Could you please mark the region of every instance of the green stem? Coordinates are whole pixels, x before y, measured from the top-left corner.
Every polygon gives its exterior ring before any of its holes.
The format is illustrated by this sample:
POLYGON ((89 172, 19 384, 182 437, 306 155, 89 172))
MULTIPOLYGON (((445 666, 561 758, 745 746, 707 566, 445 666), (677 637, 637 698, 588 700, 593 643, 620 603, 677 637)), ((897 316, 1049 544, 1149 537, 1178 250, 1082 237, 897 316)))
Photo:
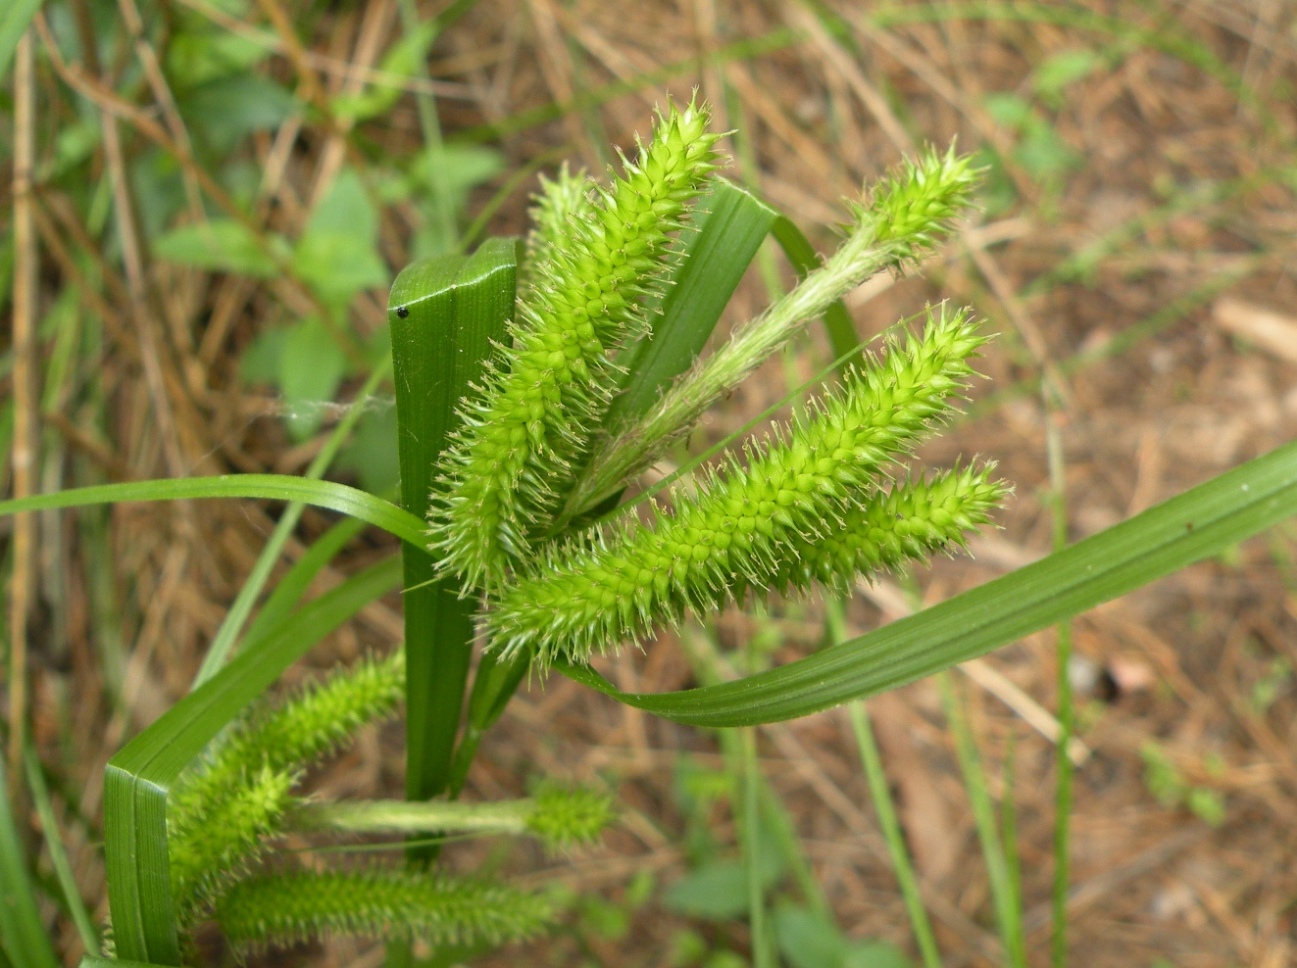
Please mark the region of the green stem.
POLYGON ((1006 963, 1014 968, 1026 968, 1026 963, 1020 899, 1016 892, 1008 855, 1004 846, 986 776, 966 712, 959 700, 949 671, 943 671, 937 676, 942 702, 954 736, 957 756, 964 779, 987 870, 999 933, 1004 946, 1006 963))
POLYGON ((393 800, 330 802, 303 802, 293 810, 291 826, 300 831, 333 831, 354 834, 390 834, 411 835, 434 832, 519 835, 527 832, 527 821, 535 809, 535 801, 531 799, 470 804, 458 801, 403 801, 393 800))
MULTIPOLYGON (((862 700, 849 703, 848 712, 871 797, 910 922, 925 968, 942 968, 941 955, 922 898, 918 880, 899 820, 866 705, 862 700)), ((848 636, 842 602, 833 600, 826 602, 826 619, 831 641, 835 644, 845 641, 848 636)))
MULTIPOLYGON (((1074 767, 1069 752, 1075 731, 1075 708, 1070 672, 1072 649, 1072 624, 1066 621, 1056 627, 1056 674, 1060 731, 1056 747, 1057 774, 1054 837, 1054 875, 1052 889, 1051 965, 1055 968, 1065 968, 1067 961, 1067 908, 1070 867, 1070 828, 1074 767)), ((1064 462, 1061 439, 1052 420, 1047 422, 1047 446, 1053 496, 1052 505, 1054 551, 1060 551, 1067 546, 1067 519, 1064 462)))

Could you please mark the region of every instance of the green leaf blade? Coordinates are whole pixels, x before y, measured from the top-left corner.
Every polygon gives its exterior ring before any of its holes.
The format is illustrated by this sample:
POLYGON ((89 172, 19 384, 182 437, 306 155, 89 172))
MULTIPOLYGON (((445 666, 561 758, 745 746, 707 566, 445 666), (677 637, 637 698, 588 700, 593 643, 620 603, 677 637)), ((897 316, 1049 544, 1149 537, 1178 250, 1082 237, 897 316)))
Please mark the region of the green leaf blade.
MULTIPOLYGON (((417 262, 400 273, 389 296, 389 316, 398 414, 401 497, 405 509, 423 524, 428 512, 434 467, 458 421, 456 404, 481 374, 482 363, 512 316, 517 267, 517 246, 513 239, 490 239, 471 256, 451 256, 417 262)), ((407 687, 407 796, 423 800, 444 790, 449 781, 474 636, 475 600, 460 597, 457 583, 435 581, 434 561, 426 552, 426 541, 421 534, 418 549, 405 548, 407 687)))
POLYGON ((164 965, 180 965, 175 899, 171 898, 166 829, 166 797, 173 782, 209 741, 252 700, 261 694, 294 661, 369 602, 396 588, 400 577, 399 563, 393 558, 370 567, 302 608, 291 621, 284 621, 255 648, 240 653, 220 673, 184 698, 111 758, 105 773, 105 855, 115 942, 119 956, 164 965))

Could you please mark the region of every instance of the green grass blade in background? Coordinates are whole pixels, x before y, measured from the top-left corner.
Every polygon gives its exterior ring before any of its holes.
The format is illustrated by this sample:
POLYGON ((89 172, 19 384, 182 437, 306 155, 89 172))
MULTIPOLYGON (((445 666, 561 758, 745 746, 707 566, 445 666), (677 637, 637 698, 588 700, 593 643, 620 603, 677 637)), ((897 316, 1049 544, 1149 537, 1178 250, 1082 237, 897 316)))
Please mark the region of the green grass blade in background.
MULTIPOLYGON (((478 378, 493 341, 503 340, 507 321, 512 315, 517 273, 517 247, 514 239, 489 239, 472 256, 449 256, 416 263, 403 270, 392 287, 388 308, 398 415, 402 503, 421 522, 426 520, 434 466, 457 421, 456 404, 478 378)), ((434 562, 423 551, 422 536, 415 547, 404 548, 407 679, 407 797, 426 800, 447 787, 468 673, 474 630, 475 600, 460 597, 456 582, 434 582, 434 562)))
POLYGON ((63 843, 41 764, 33 746, 28 742, 24 749, 24 765, 28 784, 57 881, 64 897, 65 907, 87 952, 99 951, 99 939, 90 915, 80 894, 75 875, 63 843))
POLYGON ((209 681, 185 697, 114 756, 105 770, 104 791, 105 860, 116 951, 123 957, 164 965, 180 965, 180 949, 169 875, 166 830, 166 797, 173 781, 219 731, 277 679, 284 669, 365 605, 399 586, 401 565, 392 558, 376 564, 304 606, 290 622, 284 622, 255 649, 245 650, 209 681))
POLYGON ((698 203, 693 222, 696 231, 686 229, 681 259, 661 301, 661 315, 654 318, 652 336, 640 342, 625 361, 629 372, 622 391, 610 407, 604 424, 611 428, 645 413, 666 386, 689 367, 702 350, 726 305, 779 214, 752 194, 724 179, 716 179, 710 192, 698 203))
POLYGON ((361 490, 337 483, 276 474, 236 474, 208 477, 167 479, 92 486, 0 502, 0 516, 26 511, 79 507, 104 504, 206 498, 252 498, 302 503, 339 512, 371 524, 421 548, 425 527, 422 520, 389 502, 361 490))
POLYGON ((558 666, 562 672, 625 703, 681 723, 713 727, 742 726, 787 720, 891 689, 998 648, 1170 574, 1191 563, 1221 551, 1297 513, 1297 444, 1292 442, 1049 557, 875 631, 787 665, 733 682, 667 694, 631 694, 619 692, 590 667, 558 666))
MULTIPOLYGON (((293 502, 284 508, 274 529, 234 601, 228 609, 194 680, 193 689, 209 678, 224 664, 248 617, 304 510, 302 502, 293 502)), ((363 412, 363 406, 388 371, 385 360, 383 365, 374 368, 359 392, 354 404, 348 408, 302 476, 308 479, 320 479, 333 462, 363 412)))
POLYGON ((329 565, 347 543, 364 529, 365 523, 355 518, 344 518, 317 539, 276 585, 274 589, 245 631, 243 647, 251 647, 278 624, 289 617, 294 607, 301 599, 316 576, 329 565))
POLYGON ((0 758, 0 953, 18 968, 57 968, 61 964, 56 957, 50 940, 43 929, 12 807, 4 763, 0 758))

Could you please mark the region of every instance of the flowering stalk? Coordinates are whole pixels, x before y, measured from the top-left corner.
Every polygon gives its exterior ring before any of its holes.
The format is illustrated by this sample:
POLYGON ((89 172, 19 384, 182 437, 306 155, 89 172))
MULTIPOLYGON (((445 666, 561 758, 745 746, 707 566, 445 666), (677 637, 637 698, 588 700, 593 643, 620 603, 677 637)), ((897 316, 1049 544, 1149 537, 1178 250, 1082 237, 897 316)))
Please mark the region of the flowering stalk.
POLYGON ((635 163, 624 159, 625 175, 601 195, 588 215, 580 205, 536 265, 536 277, 518 303, 510 348, 489 365, 482 394, 464 405, 464 427, 441 461, 441 481, 430 516, 432 548, 441 556, 443 571, 460 575, 468 587, 500 585, 510 561, 526 556, 533 523, 552 514, 555 480, 561 480, 599 422, 614 383, 608 353, 645 326, 638 300, 660 282, 671 234, 680 228, 690 203, 718 163, 715 135, 707 132, 708 110, 692 102, 682 111, 673 105, 658 119, 651 146, 641 146, 635 163))
POLYGON ((518 800, 471 804, 461 801, 368 801, 343 803, 304 801, 295 805, 290 825, 297 831, 324 830, 354 834, 471 833, 475 834, 533 835, 553 850, 594 841, 613 819, 612 804, 607 795, 585 788, 569 788, 550 783, 542 785, 533 797, 518 800))
POLYGON ((902 455, 951 408, 948 398, 962 389, 972 373, 969 360, 984 341, 965 311, 948 315, 944 308, 930 315, 924 335, 903 345, 890 340, 886 357, 848 375, 841 391, 821 399, 811 418, 749 453, 749 465, 705 478, 692 498, 680 501, 674 516, 657 509, 653 528, 622 523, 544 550, 529 569, 502 590, 486 619, 495 644, 504 650, 533 649, 542 667, 559 658, 579 662, 626 641, 641 641, 660 623, 677 621, 686 609, 713 609, 745 588, 767 589, 774 581, 798 581, 795 563, 806 547, 841 531, 850 508, 871 493, 874 479, 883 466, 902 455))
POLYGON ((661 456, 672 442, 690 432, 704 411, 801 330, 804 323, 823 314, 828 306, 881 270, 911 262, 948 232, 955 218, 966 209, 979 175, 968 157, 955 156, 953 146, 944 156, 930 150, 918 163, 906 162, 900 173, 876 186, 869 204, 853 205, 848 238, 822 267, 808 274, 796 287, 740 329, 709 358, 702 360, 659 400, 639 423, 608 440, 592 459, 568 497, 557 521, 559 527, 600 502, 661 456))

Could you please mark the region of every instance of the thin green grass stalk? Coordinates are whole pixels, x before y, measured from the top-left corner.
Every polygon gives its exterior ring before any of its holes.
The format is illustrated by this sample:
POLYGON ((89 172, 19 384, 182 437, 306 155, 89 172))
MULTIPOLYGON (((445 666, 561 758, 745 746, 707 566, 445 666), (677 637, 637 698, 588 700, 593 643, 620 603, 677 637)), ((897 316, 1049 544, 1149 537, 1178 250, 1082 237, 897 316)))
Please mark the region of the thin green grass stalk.
MULTIPOLYGON (((795 826, 776 793, 758 770, 762 815, 770 822, 784 858, 805 901, 818 914, 828 921, 833 921, 832 909, 811 866, 801 850, 795 826)), ((685 628, 681 641, 699 681, 708 685, 733 679, 741 674, 719 650, 713 633, 705 634, 691 624, 685 628)), ((727 769, 732 767, 735 730, 721 730, 719 737, 726 754, 727 769)), ((732 779, 732 786, 738 790, 738 781, 732 779)))
MULTIPOLYGON (((916 942, 925 968, 942 968, 941 956, 920 890, 919 883, 900 822, 865 702, 855 701, 847 705, 847 709, 870 794, 916 942)), ((843 606, 840 600, 826 600, 826 622, 831 643, 836 644, 846 641, 848 637, 843 606)))
POLYGON ((86 953, 95 954, 100 950, 98 936, 89 913, 80 895, 75 876, 65 850, 42 768, 34 749, 28 741, 24 750, 25 773, 43 833, 43 840, 49 852, 52 865, 67 908, 86 953))
POLYGON ((741 761, 742 791, 742 841, 745 865, 747 873, 748 907, 754 968, 772 968, 772 951, 768 939, 767 915, 764 887, 762 880, 760 788, 761 779, 756 747, 756 728, 748 727, 740 730, 739 742, 741 761))
POLYGON ((926 968, 942 968, 941 956, 923 900, 916 875, 892 799, 892 794, 873 732, 866 705, 862 700, 849 703, 848 713, 873 803, 902 896, 915 940, 926 968))
POLYGON ((1027 968, 1020 896, 1014 890, 1014 880, 1000 832, 996 809, 987 784, 987 780, 967 716, 959 699, 950 672, 944 671, 937 675, 943 705, 955 739, 956 752, 970 802, 989 879, 999 934, 1005 951, 1006 963, 1014 968, 1027 968))
POLYGON ((293 944, 323 936, 370 936, 421 939, 435 947, 481 943, 495 945, 532 938, 543 931, 556 914, 549 899, 494 883, 455 879, 446 875, 404 870, 377 869, 368 871, 323 873, 299 872, 266 874, 239 882, 220 901, 215 915, 227 939, 239 949, 254 951, 293 944))
POLYGON ((11 786, 7 776, 4 758, 0 758, 0 956, 6 956, 19 968, 57 968, 61 963, 55 954, 49 937, 43 928, 37 899, 29 873, 28 859, 22 845, 21 829, 14 814, 14 806, 21 795, 21 789, 11 786))
POLYGON ((439 463, 442 481, 430 514, 433 551, 441 556, 443 573, 460 575, 469 587, 499 587, 511 563, 529 554, 532 532, 552 514, 561 482, 571 473, 571 462, 584 451, 588 435, 598 426, 614 383, 608 353, 648 327, 636 300, 661 285, 673 235, 682 225, 689 206, 720 162, 714 146, 718 136, 707 132, 708 109, 692 102, 683 110, 671 105, 660 116, 650 145, 641 146, 635 161, 624 159, 624 175, 600 197, 590 219, 572 221, 527 291, 519 295, 508 354, 489 363, 481 395, 462 404, 463 425, 439 463))
MULTIPOLYGON (((1054 852, 1054 875, 1052 885, 1051 965, 1055 968, 1065 968, 1067 961, 1067 910, 1070 875, 1071 816, 1073 795, 1074 765, 1068 753, 1075 731, 1075 706, 1071 675, 1072 641, 1072 622, 1061 622, 1056 629, 1056 682, 1060 731, 1056 747, 1057 784, 1055 797, 1054 852)), ((1065 464, 1061 438, 1054 421, 1046 421, 1046 435, 1052 491, 1053 546, 1056 553, 1067 546, 1067 503, 1065 485, 1065 464)))
POLYGON ((689 433, 704 412, 773 353, 801 331, 805 323, 821 315, 825 308, 878 272, 907 265, 949 233, 956 218, 966 210, 980 175, 968 157, 955 156, 953 146, 944 156, 930 150, 919 162, 906 162, 899 173, 877 185, 866 202, 852 206, 853 219, 846 239, 820 269, 810 273, 792 290, 738 330, 714 354, 698 362, 638 423, 609 440, 598 452, 578 480, 558 519, 568 521, 623 487, 634 475, 657 460, 671 443, 689 433))
MULTIPOLYGON (((242 587, 227 612, 190 687, 191 692, 218 672, 228 657, 287 542, 295 529, 306 506, 299 501, 287 504, 242 587)), ((302 476, 310 480, 319 480, 333 462, 364 410, 364 405, 390 371, 391 362, 389 357, 373 369, 354 400, 302 476)))
MULTIPOLYGON (((1001 841, 1004 846, 1005 862, 1008 886, 1014 909, 1019 915, 1020 921, 1023 902, 1020 856, 1017 838, 1016 795, 1016 749, 1014 735, 1010 733, 1007 740, 1003 774, 1003 792, 1000 805, 1000 821, 1001 841)), ((1025 929, 1019 925, 1020 943, 1024 964, 1026 957, 1025 929)))

